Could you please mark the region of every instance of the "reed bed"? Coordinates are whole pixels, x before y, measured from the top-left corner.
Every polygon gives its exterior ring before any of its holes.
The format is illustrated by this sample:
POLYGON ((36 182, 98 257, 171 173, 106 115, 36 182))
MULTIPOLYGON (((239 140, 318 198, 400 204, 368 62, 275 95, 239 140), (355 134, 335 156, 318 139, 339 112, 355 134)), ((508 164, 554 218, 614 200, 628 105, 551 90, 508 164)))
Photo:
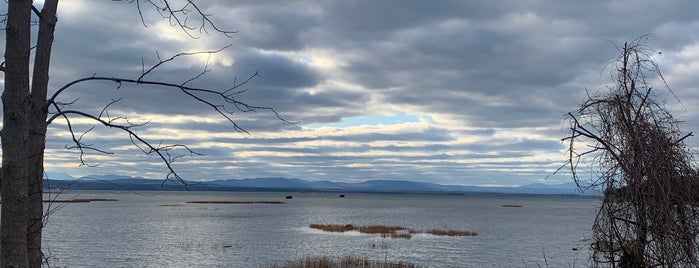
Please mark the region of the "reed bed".
POLYGON ((356 231, 367 234, 380 234, 382 238, 399 238, 408 239, 412 238, 412 234, 421 233, 425 233, 440 236, 478 236, 477 232, 454 230, 448 230, 432 229, 425 232, 421 232, 416 230, 400 226, 369 225, 367 226, 355 226, 350 224, 344 225, 322 224, 310 224, 309 228, 322 230, 328 232, 339 232, 356 231))
POLYGON ((185 203, 200 204, 284 204, 284 202, 278 201, 188 201, 185 203))
POLYGON ((411 230, 407 228, 399 226, 392 226, 374 225, 370 225, 368 226, 360 226, 356 229, 361 233, 374 234, 388 234, 395 233, 399 231, 405 231, 410 232, 411 230))
POLYGON ((430 230, 425 233, 427 233, 438 236, 476 236, 479 234, 476 232, 465 231, 453 230, 441 230, 433 229, 435 230, 430 230))
POLYGON ((327 232, 345 232, 349 231, 358 230, 354 226, 350 224, 346 225, 341 225, 321 224, 310 224, 309 227, 313 229, 318 229, 327 232))
POLYGON ((409 239, 412 237, 411 233, 415 233, 416 231, 403 227, 399 226, 387 226, 379 225, 359 226, 355 226, 350 224, 344 225, 320 224, 310 224, 309 227, 313 229, 317 229, 328 232, 338 232, 357 231, 361 233, 370 234, 380 234, 384 238, 388 237, 393 238, 398 238, 409 239))
POLYGON ((383 238, 387 237, 387 236, 391 238, 397 238, 408 239, 412 238, 412 234, 408 232, 399 232, 401 233, 397 233, 383 234, 382 235, 383 238))
POLYGON ((279 264, 275 264, 264 266, 267 268, 342 268, 415 268, 420 268, 421 266, 406 262, 377 261, 371 260, 365 257, 354 255, 346 255, 339 259, 334 259, 327 256, 308 256, 297 260, 289 261, 279 264))

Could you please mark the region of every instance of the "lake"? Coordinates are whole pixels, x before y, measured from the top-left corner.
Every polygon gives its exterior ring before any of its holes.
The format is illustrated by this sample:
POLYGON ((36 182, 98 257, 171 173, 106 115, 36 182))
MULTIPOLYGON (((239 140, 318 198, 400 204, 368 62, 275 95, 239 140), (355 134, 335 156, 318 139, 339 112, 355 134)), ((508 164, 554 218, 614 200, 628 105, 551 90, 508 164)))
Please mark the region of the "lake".
POLYGON ((539 196, 364 194, 346 193, 343 199, 338 194, 312 193, 169 192, 91 191, 87 192, 64 192, 58 199, 81 198, 106 198, 119 200, 111 202, 52 204, 51 209, 59 208, 51 214, 44 232, 44 251, 49 255, 51 267, 259 267, 311 255, 341 256, 355 254, 378 260, 406 261, 429 267, 547 267, 589 267, 591 225, 601 200, 594 198, 539 196), (328 233, 307 227, 311 224, 398 225, 418 230, 451 229, 478 232, 474 237, 452 237, 417 234, 408 239, 394 239, 354 232, 344 233, 328 233), (191 204, 184 201, 281 201, 285 204, 191 204), (502 205, 521 205, 521 207, 502 207, 502 205), (285 195, 292 195, 294 199, 285 199, 285 195))

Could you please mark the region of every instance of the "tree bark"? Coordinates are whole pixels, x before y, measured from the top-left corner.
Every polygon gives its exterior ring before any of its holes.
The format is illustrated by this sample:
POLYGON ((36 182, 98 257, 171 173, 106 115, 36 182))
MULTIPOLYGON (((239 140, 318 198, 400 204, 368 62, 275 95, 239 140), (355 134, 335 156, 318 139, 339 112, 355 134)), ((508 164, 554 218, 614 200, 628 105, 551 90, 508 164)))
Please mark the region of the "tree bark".
POLYGON ((14 0, 8 2, 8 11, 6 27, 5 75, 5 87, 2 95, 3 109, 3 129, 1 134, 2 148, 2 195, 3 199, 0 226, 0 238, 2 242, 2 267, 28 267, 27 242, 28 204, 27 188, 28 170, 28 160, 26 148, 28 140, 28 114, 30 105, 29 72, 30 44, 31 0, 14 0))
POLYGON ((29 142, 28 146, 29 168, 28 193, 29 211, 27 241, 30 267, 41 267, 43 259, 41 248, 43 221, 43 183, 44 169, 43 165, 47 125, 46 121, 48 110, 46 102, 48 88, 50 59, 54 35, 55 26, 57 21, 56 13, 58 0, 46 0, 42 8, 39 26, 33 71, 31 94, 31 110, 29 116, 30 123, 29 128, 29 142))

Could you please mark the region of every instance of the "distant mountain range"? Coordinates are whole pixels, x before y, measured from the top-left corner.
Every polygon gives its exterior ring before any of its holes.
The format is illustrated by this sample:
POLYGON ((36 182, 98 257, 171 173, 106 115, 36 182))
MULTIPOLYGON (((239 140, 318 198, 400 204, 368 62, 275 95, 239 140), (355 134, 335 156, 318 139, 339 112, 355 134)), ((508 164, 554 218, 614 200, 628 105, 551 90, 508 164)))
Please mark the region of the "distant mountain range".
POLYGON ((98 175, 75 178, 67 174, 49 172, 44 184, 46 188, 59 189, 90 190, 153 190, 178 191, 182 190, 201 191, 268 191, 291 192, 295 191, 308 192, 365 192, 388 193, 423 193, 444 194, 473 193, 528 194, 584 195, 599 195, 599 192, 589 191, 581 193, 573 182, 551 185, 538 183, 514 187, 495 187, 444 185, 434 183, 392 180, 372 180, 354 183, 325 181, 311 181, 295 178, 266 178, 217 180, 202 182, 187 182, 186 186, 172 181, 168 181, 118 175, 98 175))

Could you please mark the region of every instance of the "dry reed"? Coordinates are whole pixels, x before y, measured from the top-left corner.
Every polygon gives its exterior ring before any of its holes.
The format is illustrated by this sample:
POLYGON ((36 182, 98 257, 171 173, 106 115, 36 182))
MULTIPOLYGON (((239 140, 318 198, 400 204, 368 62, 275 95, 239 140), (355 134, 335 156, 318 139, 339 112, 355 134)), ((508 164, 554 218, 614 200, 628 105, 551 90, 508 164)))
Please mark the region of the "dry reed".
POLYGON ((313 229, 317 229, 328 232, 343 232, 352 231, 358 229, 353 226, 354 225, 347 224, 349 225, 335 225, 315 224, 310 224, 309 227, 313 229))
POLYGON ((433 229, 425 232, 421 232, 416 230, 400 226, 385 226, 381 225, 355 226, 350 224, 344 225, 314 224, 310 224, 309 227, 313 229, 317 229, 328 232, 339 232, 356 231, 367 234, 380 234, 382 238, 399 238, 408 239, 412 238, 412 234, 421 233, 426 233, 439 236, 478 236, 477 232, 453 230, 445 230, 433 229))
POLYGON ((374 225, 371 225, 367 226, 362 226, 358 227, 358 231, 362 233, 373 234, 388 234, 395 233, 398 231, 407 230, 406 228, 398 226, 392 226, 374 225))
POLYGON ((278 201, 188 201, 185 203, 200 204, 284 204, 284 202, 278 201))
POLYGON ((422 267, 411 263, 405 262, 375 261, 371 260, 365 257, 354 255, 347 255, 337 260, 335 260, 327 256, 310 256, 300 259, 286 262, 279 264, 268 265, 267 268, 324 268, 347 267, 376 268, 417 268, 422 267))
POLYGON ((453 230, 441 230, 433 229, 435 230, 430 230, 425 233, 427 233, 438 236, 476 236, 479 234, 476 232, 465 231, 453 230))

